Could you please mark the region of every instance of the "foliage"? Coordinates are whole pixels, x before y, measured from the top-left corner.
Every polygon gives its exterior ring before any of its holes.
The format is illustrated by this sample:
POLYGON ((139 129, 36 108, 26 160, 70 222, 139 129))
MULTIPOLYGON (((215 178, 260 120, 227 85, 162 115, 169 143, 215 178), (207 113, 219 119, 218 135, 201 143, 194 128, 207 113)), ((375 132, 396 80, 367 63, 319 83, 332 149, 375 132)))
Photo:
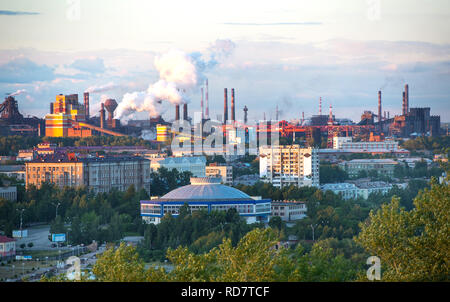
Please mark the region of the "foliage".
POLYGON ((319 167, 319 174, 320 182, 321 184, 328 183, 335 183, 342 182, 347 179, 348 179, 348 174, 342 169, 339 166, 335 165, 325 164, 321 164, 319 167))
POLYGON ((409 212, 400 206, 399 198, 393 198, 390 204, 383 205, 380 210, 371 212, 367 221, 360 224, 361 231, 355 239, 360 244, 371 254, 380 257, 383 269, 383 275, 382 280, 389 281, 449 281, 449 262, 448 253, 450 246, 450 218, 450 190, 448 185, 439 185, 433 182, 430 190, 426 189, 414 199, 414 208, 409 212))

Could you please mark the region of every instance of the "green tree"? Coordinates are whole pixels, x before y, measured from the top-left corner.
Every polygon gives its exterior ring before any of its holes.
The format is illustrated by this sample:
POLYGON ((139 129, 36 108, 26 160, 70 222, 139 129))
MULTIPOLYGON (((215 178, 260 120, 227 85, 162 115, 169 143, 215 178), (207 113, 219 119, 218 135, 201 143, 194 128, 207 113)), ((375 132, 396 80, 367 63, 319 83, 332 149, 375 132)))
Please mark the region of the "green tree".
POLYGON ((414 199, 414 207, 411 211, 407 211, 400 207, 400 202, 398 198, 393 198, 390 204, 383 205, 380 210, 371 212, 367 221, 360 224, 361 231, 355 240, 363 246, 370 254, 380 257, 382 263, 383 273, 382 280, 387 281, 449 281, 449 261, 448 252, 450 248, 450 190, 448 185, 438 185, 433 181, 431 189, 426 189, 414 199))

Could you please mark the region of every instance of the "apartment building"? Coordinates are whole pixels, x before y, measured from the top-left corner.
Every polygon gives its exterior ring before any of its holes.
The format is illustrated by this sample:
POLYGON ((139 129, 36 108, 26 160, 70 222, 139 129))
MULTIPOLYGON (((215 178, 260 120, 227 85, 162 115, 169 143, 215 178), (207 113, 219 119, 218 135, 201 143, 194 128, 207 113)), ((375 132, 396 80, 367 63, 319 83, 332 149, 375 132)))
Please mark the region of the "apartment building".
POLYGON ((107 192, 114 188, 124 192, 133 184, 137 190, 144 189, 150 194, 150 161, 141 157, 133 156, 83 157, 85 158, 77 157, 72 153, 66 154, 58 154, 41 156, 34 160, 26 163, 26 187, 33 185, 39 187, 44 182, 48 182, 53 183, 60 187, 69 186, 75 187, 80 186, 86 186, 92 188, 94 192, 107 192))
POLYGON ((210 176, 217 176, 222 178, 222 183, 228 185, 232 185, 233 183, 233 170, 232 166, 223 165, 216 163, 211 163, 211 164, 205 167, 205 173, 207 177, 210 176))
POLYGON ((388 176, 393 178, 394 170, 395 166, 398 165, 398 162, 390 159, 356 159, 354 160, 341 162, 339 165, 342 169, 346 171, 351 178, 357 176, 360 171, 364 171, 368 172, 371 170, 376 170, 379 174, 388 176))
POLYGON ((275 146, 260 147, 260 177, 262 181, 271 183, 276 187, 280 188, 291 185, 302 186, 319 186, 319 164, 318 149, 312 148, 302 148, 298 145, 292 145, 284 146, 281 145, 275 146))

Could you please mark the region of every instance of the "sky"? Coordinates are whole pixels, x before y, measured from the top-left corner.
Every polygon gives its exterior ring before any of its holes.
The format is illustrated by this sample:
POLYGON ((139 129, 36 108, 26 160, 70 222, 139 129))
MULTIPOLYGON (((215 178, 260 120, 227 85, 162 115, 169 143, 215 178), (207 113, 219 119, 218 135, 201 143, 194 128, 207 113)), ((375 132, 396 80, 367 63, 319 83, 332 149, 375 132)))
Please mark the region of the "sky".
MULTIPOLYGON (((10 1, 0 0, 0 92, 3 96, 16 92, 20 111, 25 115, 43 116, 49 112, 49 105, 59 93, 80 95, 87 90, 91 90, 91 115, 97 114, 100 100, 109 97, 121 102, 126 94, 146 90, 149 85, 158 81, 160 77, 154 59, 176 48, 192 56, 214 57, 214 63, 203 67, 201 74, 209 80, 210 115, 223 114, 223 88, 235 88, 237 118, 243 119, 243 105, 248 107, 249 119, 275 118, 275 109, 278 104, 281 119, 299 119, 303 111, 306 117, 318 113, 318 99, 322 96, 322 112, 327 115, 330 104, 336 118, 349 118, 358 122, 364 110, 377 111, 377 91, 381 89, 383 96, 383 110, 389 111, 391 116, 401 113, 402 92, 405 84, 409 85, 410 107, 431 107, 431 115, 441 115, 441 122, 450 122, 450 0, 382 0, 248 1, 103 0, 18 0, 10 1)), ((191 111, 200 110, 200 87, 203 81, 199 81, 197 85, 188 91, 191 111)), ((174 109, 167 103, 162 115, 169 120, 173 118, 174 109)), ((144 112, 136 116, 144 118, 148 115, 144 112)))

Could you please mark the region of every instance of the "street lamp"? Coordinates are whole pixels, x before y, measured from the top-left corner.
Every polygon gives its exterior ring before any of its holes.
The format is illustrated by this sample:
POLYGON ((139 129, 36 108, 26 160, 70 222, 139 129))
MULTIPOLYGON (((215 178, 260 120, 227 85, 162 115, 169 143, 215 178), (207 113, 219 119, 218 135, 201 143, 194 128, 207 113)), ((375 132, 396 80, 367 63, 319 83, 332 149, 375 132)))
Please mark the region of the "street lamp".
POLYGON ((52 206, 53 204, 56 208, 56 211, 55 220, 56 218, 58 215, 57 214, 58 208, 61 204, 59 201, 58 204, 52 203, 52 206))
POLYGON ((22 231, 23 213, 25 210, 25 208, 21 209, 15 209, 20 212, 20 236, 22 239, 22 231))

